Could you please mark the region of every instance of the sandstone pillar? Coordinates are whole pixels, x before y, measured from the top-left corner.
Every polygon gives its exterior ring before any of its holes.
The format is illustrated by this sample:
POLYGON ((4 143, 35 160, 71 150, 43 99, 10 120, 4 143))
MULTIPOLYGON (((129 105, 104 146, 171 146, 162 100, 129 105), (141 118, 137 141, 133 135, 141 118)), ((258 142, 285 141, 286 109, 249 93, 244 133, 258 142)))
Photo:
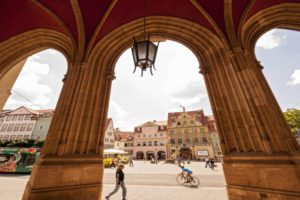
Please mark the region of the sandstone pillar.
POLYGON ((56 109, 41 155, 34 167, 29 181, 27 185, 23 196, 23 200, 48 199, 70 199, 75 200, 92 199, 99 199, 101 194, 103 169, 102 160, 104 129, 107 111, 111 80, 101 67, 97 66, 90 66, 85 63, 73 63, 69 67, 65 81, 56 109))
POLYGON ((299 146, 296 142, 285 120, 281 110, 262 72, 261 66, 257 62, 248 52, 240 48, 236 48, 229 52, 222 51, 208 55, 205 64, 202 68, 209 95, 219 134, 221 147, 224 155, 224 161, 223 165, 225 177, 227 185, 228 195, 230 200, 276 199, 300 199, 300 157, 299 146))

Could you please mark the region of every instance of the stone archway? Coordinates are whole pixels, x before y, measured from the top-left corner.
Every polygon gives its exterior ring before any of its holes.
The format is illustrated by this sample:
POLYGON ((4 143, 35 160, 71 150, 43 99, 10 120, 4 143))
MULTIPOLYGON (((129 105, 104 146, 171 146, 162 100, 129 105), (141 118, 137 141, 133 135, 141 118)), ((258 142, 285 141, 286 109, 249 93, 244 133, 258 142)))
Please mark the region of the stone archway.
POLYGON ((153 151, 147 151, 146 154, 146 159, 149 160, 157 158, 155 156, 155 152, 153 151))
POLYGON ((162 160, 160 159, 165 160, 166 158, 166 152, 164 151, 159 151, 158 150, 157 155, 158 160, 162 160))
POLYGON ((180 151, 180 157, 182 157, 184 159, 192 159, 193 154, 192 156, 192 150, 190 148, 182 147, 184 148, 180 148, 179 153, 180 151))
POLYGON ((140 160, 140 159, 144 159, 145 156, 144 153, 145 152, 139 151, 135 153, 137 154, 136 155, 135 159, 140 160))

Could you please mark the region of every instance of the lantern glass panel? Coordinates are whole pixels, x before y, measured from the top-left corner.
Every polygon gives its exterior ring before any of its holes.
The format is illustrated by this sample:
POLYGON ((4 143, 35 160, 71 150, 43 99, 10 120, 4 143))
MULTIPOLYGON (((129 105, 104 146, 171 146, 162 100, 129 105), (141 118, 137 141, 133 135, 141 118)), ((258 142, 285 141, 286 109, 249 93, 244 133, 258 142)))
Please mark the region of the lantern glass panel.
POLYGON ((144 63, 146 59, 147 47, 147 41, 141 41, 143 42, 138 42, 137 45, 138 53, 138 57, 139 61, 142 60, 144 60, 144 63))
POLYGON ((153 64, 154 61, 157 48, 157 46, 151 42, 149 42, 149 51, 148 58, 153 64))
POLYGON ((132 51, 134 62, 135 66, 137 63, 137 58, 135 44, 131 49, 132 51))

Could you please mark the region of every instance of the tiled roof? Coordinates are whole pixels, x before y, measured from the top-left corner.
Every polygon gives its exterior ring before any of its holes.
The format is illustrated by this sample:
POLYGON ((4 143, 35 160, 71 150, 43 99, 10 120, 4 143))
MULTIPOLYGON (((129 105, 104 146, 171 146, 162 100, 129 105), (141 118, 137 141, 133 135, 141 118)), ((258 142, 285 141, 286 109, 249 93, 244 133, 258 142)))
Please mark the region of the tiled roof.
POLYGON ((118 141, 123 140, 127 140, 129 135, 130 136, 133 138, 134 137, 134 133, 132 132, 126 132, 120 131, 116 131, 115 134, 115 138, 117 139, 114 139, 118 141))
POLYGON ((106 131, 109 125, 112 120, 112 118, 107 118, 106 120, 105 129, 106 131))
POLYGON ((30 108, 24 106, 20 106, 19 108, 13 110, 9 110, 9 111, 2 114, 7 115, 11 114, 10 113, 15 111, 21 108, 23 108, 32 113, 32 114, 36 114, 36 115, 40 114, 41 115, 47 113, 53 114, 54 113, 54 109, 50 109, 38 110, 34 110, 30 108))

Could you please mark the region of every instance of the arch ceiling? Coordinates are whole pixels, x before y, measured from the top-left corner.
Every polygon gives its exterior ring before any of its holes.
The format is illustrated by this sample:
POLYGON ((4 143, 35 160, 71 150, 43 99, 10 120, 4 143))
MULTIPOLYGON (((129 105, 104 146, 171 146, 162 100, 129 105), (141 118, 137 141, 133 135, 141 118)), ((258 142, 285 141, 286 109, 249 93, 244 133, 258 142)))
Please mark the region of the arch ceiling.
MULTIPOLYGON (((10 0, 8 1, 0 0, 0 16, 1 20, 0 33, 0 42, 4 41, 14 36, 24 32, 40 28, 45 28, 55 30, 68 36, 79 46, 92 47, 104 36, 116 28, 133 20, 143 17, 143 0, 51 0, 10 0)), ((264 9, 283 3, 300 3, 300 0, 215 0, 211 1, 207 0, 146 0, 146 16, 168 16, 182 18, 199 24, 218 35, 223 35, 228 39, 230 34, 239 32, 239 27, 248 19, 256 13, 264 9)))

